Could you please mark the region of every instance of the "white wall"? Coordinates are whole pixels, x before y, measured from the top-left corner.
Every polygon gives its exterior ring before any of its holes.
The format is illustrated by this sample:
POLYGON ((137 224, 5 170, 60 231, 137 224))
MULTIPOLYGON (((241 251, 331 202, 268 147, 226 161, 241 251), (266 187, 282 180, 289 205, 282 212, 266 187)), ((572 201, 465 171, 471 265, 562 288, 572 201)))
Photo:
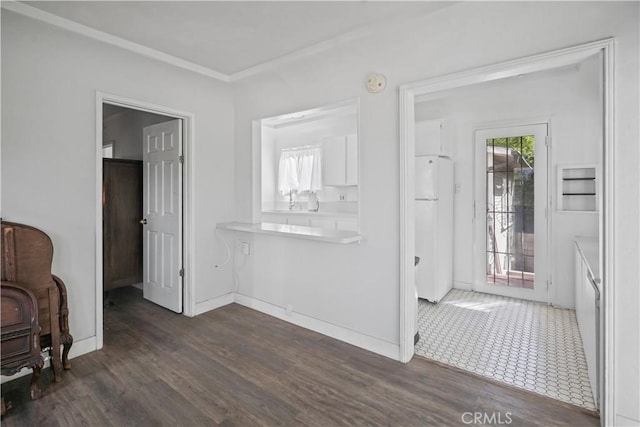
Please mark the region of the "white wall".
MULTIPOLYGON (((557 166, 564 164, 596 164, 600 162, 602 142, 601 85, 601 56, 593 56, 579 66, 550 71, 433 94, 429 99, 415 104, 416 121, 444 118, 443 139, 450 147, 455 163, 455 181, 459 191, 455 194, 454 211, 454 283, 457 288, 472 289, 472 270, 474 225, 473 220, 474 178, 473 174, 474 130, 479 127, 500 123, 514 124, 535 121, 549 121, 553 140, 549 152, 549 187, 552 204, 550 269, 553 285, 549 293, 549 301, 558 306, 574 308, 573 243, 575 236, 598 237, 598 216, 594 213, 557 212, 557 166)), ((478 259, 478 266, 484 263, 484 251, 478 259)), ((547 252, 542 247, 539 253, 546 257, 547 252)))
POLYGON ((254 251, 240 278, 240 292, 281 306, 289 301, 298 312, 397 345, 399 332, 399 207, 399 182, 397 85, 616 35, 616 244, 615 274, 617 286, 615 317, 617 323, 615 373, 618 418, 640 421, 638 403, 639 284, 639 210, 638 139, 638 2, 471 2, 452 5, 426 18, 416 17, 412 23, 372 29, 371 37, 353 38, 329 51, 320 52, 234 84, 235 120, 232 94, 218 82, 2 11, 2 216, 8 220, 25 221, 48 231, 56 246, 53 270, 69 284, 72 334, 78 339, 94 336, 95 300, 95 90, 100 90, 196 113, 194 192, 198 301, 203 301, 225 293, 232 289, 229 269, 216 272, 210 265, 224 257, 224 249, 213 237, 214 223, 231 219, 235 199, 235 219, 249 222, 252 217, 252 186, 251 121, 360 96, 361 229, 366 238, 362 244, 345 246, 254 235, 254 251), (372 70, 387 75, 388 89, 374 96, 363 90, 366 74, 372 70))
POLYGON ((192 272, 196 285, 196 300, 202 301, 230 292, 232 285, 231 268, 214 270, 213 264, 224 259, 224 247, 214 236, 215 222, 232 220, 234 199, 233 98, 228 85, 26 18, 2 9, 2 217, 7 220, 26 223, 42 229, 52 237, 55 249, 52 271, 64 279, 68 287, 71 331, 76 343, 95 335, 96 285, 95 239, 96 233, 96 90, 196 114, 194 142, 188 149, 193 151, 194 164, 189 166, 193 173, 195 252, 196 271, 192 272))
POLYGON ((113 158, 122 159, 143 160, 143 128, 151 125, 168 121, 174 118, 137 110, 128 109, 115 114, 103 120, 103 143, 109 141, 113 141, 114 147, 114 153, 113 158))
MULTIPOLYGON (((278 190, 278 173, 280 154, 282 149, 311 145, 319 145, 324 154, 323 146, 325 138, 353 135, 357 135, 358 129, 357 114, 346 115, 342 114, 325 118, 273 128, 263 128, 263 134, 267 129, 269 136, 262 146, 263 166, 262 174, 263 180, 263 194, 268 194, 267 199, 263 198, 263 209, 267 210, 276 209, 287 209, 289 196, 280 194, 278 190), (270 163, 265 162, 264 158, 270 158, 270 163), (273 202, 272 206, 264 202, 273 202)), ((318 199, 322 204, 323 211, 330 207, 332 211, 349 211, 357 212, 358 187, 340 187, 326 186, 321 190, 317 192, 318 199), (341 193, 347 202, 339 202, 341 193), (340 210, 340 205, 345 205, 349 202, 350 208, 344 207, 340 210)), ((308 199, 307 195, 294 195, 294 201, 306 202, 308 199)), ((331 159, 326 157, 322 157, 323 169, 331 159)))
MULTIPOLYGON (((616 35, 616 167, 617 195, 638 195, 638 3, 588 2, 470 2, 451 6, 425 18, 416 17, 412 23, 377 29, 372 36, 345 42, 331 50, 308 56, 234 84, 236 99, 236 185, 239 194, 250 194, 252 189, 251 120, 305 109, 353 97, 360 97, 361 230, 367 239, 359 245, 340 246, 265 236, 254 236, 255 250, 245 274, 240 279, 240 292, 280 306, 288 302, 305 314, 395 344, 399 343, 399 180, 397 87, 401 84, 549 51, 616 35), (373 95, 366 92, 364 86, 366 75, 372 71, 385 73, 388 85, 386 92, 373 95), (273 246, 279 250, 262 251, 273 246)), ((639 203, 635 197, 616 197, 616 274, 617 288, 615 316, 618 327, 615 382, 618 398, 616 412, 630 419, 639 420, 638 325, 638 277, 639 203)), ((252 219, 252 198, 244 197, 236 199, 237 219, 248 222, 252 219)))

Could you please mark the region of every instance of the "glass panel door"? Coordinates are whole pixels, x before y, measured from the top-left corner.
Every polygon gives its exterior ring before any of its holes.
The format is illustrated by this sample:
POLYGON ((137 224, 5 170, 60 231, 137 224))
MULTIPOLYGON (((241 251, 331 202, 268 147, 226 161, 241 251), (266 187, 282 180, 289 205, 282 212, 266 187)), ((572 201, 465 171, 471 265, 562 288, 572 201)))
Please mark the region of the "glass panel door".
POLYGON ((534 283, 534 245, 535 239, 534 228, 534 188, 535 138, 533 134, 513 137, 486 139, 486 168, 487 246, 486 250, 487 268, 487 283, 510 287, 533 289, 534 283))
POLYGON ((474 289, 478 291, 534 300, 546 301, 548 273, 548 228, 546 211, 548 207, 547 170, 546 124, 538 124, 476 131, 475 142, 475 175, 476 187, 474 223, 474 289))

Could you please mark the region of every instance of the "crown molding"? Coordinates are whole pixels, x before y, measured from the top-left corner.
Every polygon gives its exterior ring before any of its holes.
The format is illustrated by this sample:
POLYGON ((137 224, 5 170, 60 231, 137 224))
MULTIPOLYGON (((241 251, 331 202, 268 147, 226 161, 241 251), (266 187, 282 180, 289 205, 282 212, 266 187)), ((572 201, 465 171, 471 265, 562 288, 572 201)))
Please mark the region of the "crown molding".
POLYGON ((368 26, 363 28, 351 31, 344 34, 312 45, 292 52, 245 69, 238 72, 232 73, 229 77, 230 82, 235 82, 279 67, 287 63, 296 61, 331 49, 344 43, 358 39, 372 33, 374 27, 368 26))
MULTIPOLYGON (((2 8, 96 40, 151 58, 227 83, 231 83, 275 69, 292 62, 321 53, 346 43, 365 37, 374 33, 379 29, 379 24, 371 24, 284 55, 230 74, 225 74, 215 70, 148 47, 92 28, 28 5, 16 0, 0 0, 2 8)), ((395 17, 389 17, 390 22, 385 23, 385 27, 392 28, 405 26, 422 18, 423 14, 418 14, 409 18, 395 17)), ((452 6, 459 2, 451 2, 452 6)))
POLYGON ((130 51, 187 70, 224 82, 229 83, 231 80, 230 76, 211 69, 154 49, 123 39, 58 16, 25 4, 13 0, 9 1, 4 0, 0 3, 2 8, 21 15, 44 22, 51 25, 130 51))
MULTIPOLYGON (((309 57, 332 49, 340 45, 355 41, 377 33, 382 26, 388 31, 398 30, 411 25, 418 25, 419 21, 427 15, 431 15, 439 12, 443 9, 436 9, 425 14, 419 13, 409 17, 403 16, 389 16, 384 24, 376 23, 372 23, 337 36, 297 50, 290 53, 247 68, 229 75, 230 82, 236 82, 248 77, 254 76, 280 67, 288 63, 309 57)), ((455 1, 449 1, 446 8, 462 3, 455 1)))

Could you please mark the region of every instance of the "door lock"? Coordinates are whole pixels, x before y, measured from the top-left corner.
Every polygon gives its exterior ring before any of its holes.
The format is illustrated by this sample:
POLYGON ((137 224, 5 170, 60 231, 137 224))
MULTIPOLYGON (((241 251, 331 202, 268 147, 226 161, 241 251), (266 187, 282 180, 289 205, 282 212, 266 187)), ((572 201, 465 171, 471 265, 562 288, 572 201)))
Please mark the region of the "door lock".
POLYGON ((144 218, 140 220, 139 223, 143 225, 147 225, 147 218, 144 218))

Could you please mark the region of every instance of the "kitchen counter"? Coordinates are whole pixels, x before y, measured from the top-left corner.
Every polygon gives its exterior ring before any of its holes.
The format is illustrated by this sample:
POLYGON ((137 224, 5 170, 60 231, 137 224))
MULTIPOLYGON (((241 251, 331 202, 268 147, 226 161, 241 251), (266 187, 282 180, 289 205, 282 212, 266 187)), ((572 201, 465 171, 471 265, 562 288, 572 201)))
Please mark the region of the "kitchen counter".
POLYGON ((266 210, 261 212, 264 214, 269 214, 292 215, 306 215, 324 217, 338 217, 353 218, 357 218, 357 213, 349 212, 324 211, 322 210, 316 211, 300 210, 266 210))
POLYGON ((332 243, 345 244, 358 242, 362 240, 362 236, 356 232, 295 225, 271 223, 259 223, 255 224, 245 223, 232 222, 228 223, 219 223, 216 228, 228 230, 280 236, 284 236, 332 243))
POLYGON ((581 237, 575 237, 575 243, 579 252, 584 260, 586 265, 588 268, 591 275, 598 287, 600 291, 601 281, 599 269, 599 257, 598 240, 597 238, 581 237))

